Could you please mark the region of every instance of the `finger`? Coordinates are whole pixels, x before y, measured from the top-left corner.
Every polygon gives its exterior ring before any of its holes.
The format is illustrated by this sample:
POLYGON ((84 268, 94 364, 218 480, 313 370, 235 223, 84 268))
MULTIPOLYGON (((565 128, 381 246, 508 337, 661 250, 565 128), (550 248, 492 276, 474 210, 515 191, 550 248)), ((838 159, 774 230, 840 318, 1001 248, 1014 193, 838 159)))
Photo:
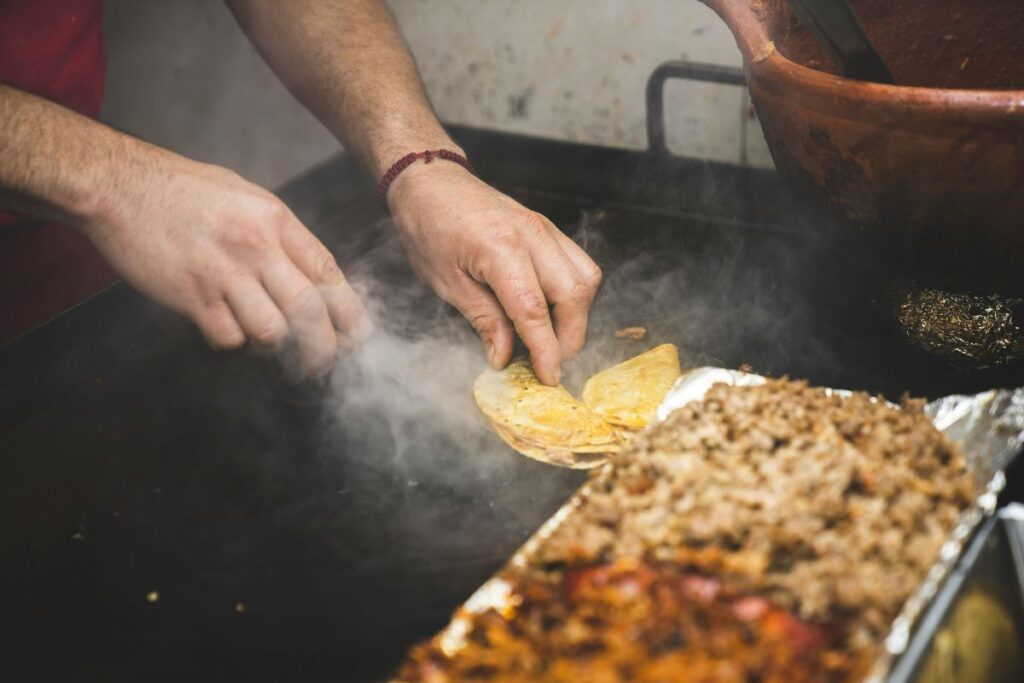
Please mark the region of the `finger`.
POLYGON ((220 301, 200 307, 191 317, 198 327, 211 347, 218 350, 228 350, 240 348, 245 342, 246 338, 245 334, 225 301, 220 301))
POLYGON ((283 231, 281 238, 282 246, 291 260, 320 291, 333 324, 346 340, 359 342, 371 335, 373 327, 366 309, 361 300, 348 282, 330 251, 296 218, 294 225, 283 231))
POLYGON ((482 285, 467 276, 463 276, 455 291, 446 293, 445 299, 454 305, 469 322, 486 347, 490 365, 496 369, 502 369, 511 359, 514 342, 513 325, 496 297, 482 285))
POLYGON ((357 344, 367 339, 372 335, 374 328, 369 315, 359 296, 347 281, 347 280, 331 285, 320 285, 318 288, 325 302, 330 319, 335 327, 350 343, 357 344))
POLYGON ((582 247, 555 226, 555 236, 563 250, 572 262, 589 288, 593 291, 592 300, 600 286, 603 276, 601 269, 586 252, 582 247))
POLYGON ((528 244, 539 282, 552 309, 555 331, 563 359, 572 358, 579 352, 585 342, 589 307, 592 300, 592 292, 554 236, 558 229, 545 221, 544 230, 535 233, 528 244))
POLYGON ((483 273, 485 282, 495 293, 507 316, 511 319, 516 332, 529 349, 532 363, 538 378, 545 384, 554 385, 559 384, 561 373, 561 352, 549 315, 547 302, 528 253, 524 249, 510 252, 505 251, 500 258, 495 259, 491 272, 483 273))
POLYGON ((284 315, 296 344, 303 372, 315 376, 323 374, 330 366, 335 356, 337 341, 336 333, 329 317, 323 297, 315 286, 293 264, 281 257, 263 271, 263 284, 271 298, 284 315))
POLYGON ((258 349, 273 350, 278 349, 287 336, 289 327, 285 317, 266 291, 261 283, 253 279, 244 278, 233 283, 227 294, 227 302, 250 342, 258 349))
MULTIPOLYGON (((579 341, 579 346, 569 348, 567 358, 575 357, 586 340, 587 320, 589 320, 589 312, 599 289, 603 275, 601 269, 580 246, 559 229, 552 225, 554 236, 565 254, 573 264, 583 282, 586 293, 584 298, 587 317, 582 328, 583 334, 579 341)), ((567 350, 563 346, 563 353, 567 350)), ((562 340, 561 333, 558 338, 562 340)))

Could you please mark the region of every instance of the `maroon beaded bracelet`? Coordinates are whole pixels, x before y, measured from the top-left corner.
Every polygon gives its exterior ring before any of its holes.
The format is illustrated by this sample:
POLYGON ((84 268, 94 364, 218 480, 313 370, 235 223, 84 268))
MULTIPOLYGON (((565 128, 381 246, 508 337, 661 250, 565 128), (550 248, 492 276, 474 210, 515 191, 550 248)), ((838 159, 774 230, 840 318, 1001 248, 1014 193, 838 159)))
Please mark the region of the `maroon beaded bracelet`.
POLYGON ((417 160, 422 158, 429 164, 433 159, 438 158, 454 162, 462 166, 473 174, 474 170, 467 158, 455 152, 445 149, 438 150, 428 150, 420 152, 414 152, 407 154, 394 163, 382 177, 378 183, 377 192, 380 203, 387 209, 386 195, 388 189, 397 176, 417 160))

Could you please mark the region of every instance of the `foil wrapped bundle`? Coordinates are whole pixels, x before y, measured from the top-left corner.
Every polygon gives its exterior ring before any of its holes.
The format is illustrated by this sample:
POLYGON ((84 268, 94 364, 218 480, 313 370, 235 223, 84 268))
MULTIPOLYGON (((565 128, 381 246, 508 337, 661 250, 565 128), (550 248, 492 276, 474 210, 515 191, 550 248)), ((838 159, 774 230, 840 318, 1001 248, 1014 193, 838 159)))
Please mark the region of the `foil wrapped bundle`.
POLYGON ((923 287, 909 282, 897 282, 887 287, 884 298, 902 334, 913 343, 959 367, 967 369, 980 369, 1003 366, 1024 356, 1024 299, 993 294, 979 294, 967 292, 952 292, 923 287))

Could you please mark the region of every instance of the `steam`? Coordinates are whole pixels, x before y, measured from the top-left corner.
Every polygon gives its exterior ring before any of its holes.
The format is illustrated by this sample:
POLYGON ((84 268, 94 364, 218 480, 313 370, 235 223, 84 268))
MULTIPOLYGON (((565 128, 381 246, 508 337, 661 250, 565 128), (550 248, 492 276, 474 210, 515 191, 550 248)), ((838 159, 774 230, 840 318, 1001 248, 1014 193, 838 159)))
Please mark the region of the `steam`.
MULTIPOLYGON (((374 321, 376 332, 367 342, 340 358, 331 374, 324 429, 325 458, 336 460, 349 485, 385 498, 386 502, 354 503, 353 516, 371 515, 374 521, 366 525, 370 544, 391 537, 401 538, 402 554, 417 556, 417 562, 446 562, 494 569, 579 484, 580 474, 529 461, 506 446, 487 426, 472 398, 473 380, 488 366, 482 345, 465 320, 433 294, 411 272, 392 226, 382 223, 373 227, 374 243, 357 258, 343 261, 347 277, 360 294, 374 321)), ((367 572, 374 553, 354 554, 352 562, 367 572)))
MULTIPOLYGON (((472 381, 487 365, 480 341, 461 317, 432 294, 410 271, 392 226, 385 221, 372 229, 376 241, 355 260, 344 262, 346 273, 367 304, 377 329, 373 338, 341 360, 331 375, 330 416, 347 430, 362 431, 368 447, 359 454, 415 487, 424 481, 465 487, 469 481, 492 486, 523 470, 519 458, 488 429, 472 398, 472 381)), ((604 285, 591 311, 587 347, 565 369, 565 386, 576 393, 589 375, 666 341, 679 345, 683 367, 707 364, 735 366, 756 363, 762 359, 825 354, 805 329, 810 327, 799 291, 783 291, 764 274, 798 267, 787 248, 781 248, 765 272, 738 272, 744 251, 742 240, 726 241, 727 248, 710 254, 664 244, 654 247, 626 232, 632 227, 603 211, 584 212, 569 234, 605 267, 604 285), (615 330, 633 325, 646 326, 649 335, 642 341, 615 338, 615 330), (631 244, 632 253, 622 254, 623 243, 631 244)))
POLYGON ((379 503, 371 503, 364 513, 374 515, 374 535, 401 537, 404 554, 411 552, 424 561, 457 561, 471 565, 481 562, 495 567, 577 486, 578 474, 529 461, 506 446, 487 426, 472 398, 473 380, 488 366, 482 345, 465 320, 418 280, 410 270, 392 226, 383 221, 372 229, 374 244, 356 249, 360 257, 343 261, 347 276, 369 309, 377 330, 369 340, 340 359, 332 373, 326 411, 325 443, 335 450, 323 455, 338 460, 350 485, 386 497, 387 520, 379 519, 379 503), (409 549, 410 539, 425 539, 423 552, 409 549))
MULTIPOLYGON (((412 274, 392 225, 383 222, 345 238, 364 242, 340 247, 343 268, 372 315, 377 332, 357 350, 344 354, 331 373, 322 426, 323 458, 342 471, 346 487, 373 492, 374 501, 353 497, 348 517, 369 516, 363 543, 376 548, 398 538, 404 555, 416 556, 418 562, 442 562, 481 567, 481 579, 496 567, 584 481, 584 473, 535 462, 513 451, 491 431, 471 398, 474 378, 488 366, 482 346, 465 319, 439 299, 412 274)), ((676 216, 652 217, 611 210, 584 212, 568 232, 604 268, 604 283, 591 311, 587 344, 579 357, 565 366, 562 381, 576 395, 589 375, 667 341, 679 346, 683 366, 753 364, 756 370, 804 376, 786 365, 790 360, 814 358, 828 364, 828 355, 814 338, 801 289, 780 283, 773 273, 797 272, 799 262, 790 242, 762 248, 750 259, 748 237, 715 225, 703 236, 688 233, 696 228, 676 216), (649 332, 643 341, 615 338, 616 329, 643 325, 649 332), (765 359, 782 359, 782 367, 762 364, 765 359)), ((376 571, 371 558, 387 551, 352 552, 344 551, 360 571, 376 571)), ((775 245, 776 235, 764 244, 775 245)))

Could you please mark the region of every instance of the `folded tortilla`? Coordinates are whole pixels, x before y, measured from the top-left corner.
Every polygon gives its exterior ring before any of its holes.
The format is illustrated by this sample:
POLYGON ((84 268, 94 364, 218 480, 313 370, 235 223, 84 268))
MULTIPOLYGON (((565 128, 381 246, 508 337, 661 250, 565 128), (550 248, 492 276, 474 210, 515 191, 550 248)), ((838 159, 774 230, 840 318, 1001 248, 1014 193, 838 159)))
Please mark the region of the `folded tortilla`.
POLYGON ((606 461, 608 455, 617 452, 621 448, 621 444, 607 445, 603 447, 590 447, 590 450, 572 451, 556 446, 532 443, 525 441, 506 429, 491 422, 491 427, 498 436, 516 451, 526 456, 544 463, 577 469, 588 469, 599 465, 606 461))
POLYGON ((594 375, 585 383, 582 395, 583 401, 590 409, 611 424, 629 430, 640 430, 653 420, 658 407, 681 373, 677 347, 672 344, 663 344, 646 352, 594 375))
POLYGON ((552 449, 570 452, 603 452, 619 446, 619 436, 615 428, 560 386, 553 387, 542 384, 537 378, 527 360, 520 357, 502 371, 489 370, 480 375, 474 384, 474 397, 479 407, 495 426, 524 446, 552 449))

